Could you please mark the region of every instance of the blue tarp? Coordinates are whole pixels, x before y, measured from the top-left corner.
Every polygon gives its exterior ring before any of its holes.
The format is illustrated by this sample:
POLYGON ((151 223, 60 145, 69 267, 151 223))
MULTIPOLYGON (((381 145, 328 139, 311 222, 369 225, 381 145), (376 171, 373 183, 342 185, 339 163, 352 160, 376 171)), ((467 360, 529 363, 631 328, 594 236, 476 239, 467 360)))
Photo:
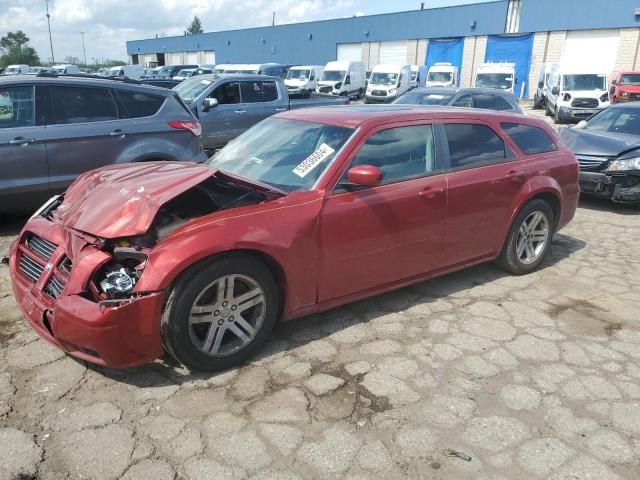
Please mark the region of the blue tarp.
POLYGON ((429 40, 425 64, 427 68, 438 62, 448 62, 458 67, 459 73, 461 69, 464 43, 463 38, 438 39, 429 40))
POLYGON ((490 35, 488 38, 485 58, 485 62, 507 62, 515 64, 516 75, 515 94, 517 98, 520 94, 521 84, 525 83, 524 97, 528 99, 529 77, 533 39, 533 33, 528 34, 510 35, 490 35))

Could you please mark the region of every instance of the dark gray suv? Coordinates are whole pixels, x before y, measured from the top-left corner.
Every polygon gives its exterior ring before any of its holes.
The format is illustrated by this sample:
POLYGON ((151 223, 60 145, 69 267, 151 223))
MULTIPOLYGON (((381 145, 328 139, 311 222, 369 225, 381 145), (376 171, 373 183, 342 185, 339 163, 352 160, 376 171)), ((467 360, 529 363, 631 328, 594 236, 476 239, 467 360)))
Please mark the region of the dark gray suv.
POLYGON ((0 212, 29 210, 37 207, 52 195, 63 191, 81 173, 110 164, 156 160, 193 161, 199 162, 207 159, 202 149, 201 130, 200 124, 176 93, 170 90, 112 80, 75 77, 14 76, 0 78, 0 212))

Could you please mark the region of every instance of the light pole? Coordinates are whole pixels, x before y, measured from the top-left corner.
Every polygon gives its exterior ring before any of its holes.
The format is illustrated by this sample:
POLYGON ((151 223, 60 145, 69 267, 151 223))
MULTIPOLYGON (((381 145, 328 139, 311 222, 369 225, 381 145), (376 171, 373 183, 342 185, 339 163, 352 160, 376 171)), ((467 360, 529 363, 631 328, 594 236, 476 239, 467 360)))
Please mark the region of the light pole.
POLYGON ((50 42, 52 64, 55 64, 55 60, 52 42, 51 30, 50 25, 50 16, 48 6, 48 0, 45 0, 46 4, 46 15, 48 26, 48 30, 50 42))
POLYGON ((85 47, 84 34, 86 32, 81 32, 82 40, 83 51, 84 59, 84 63, 85 67, 87 65, 86 56, 86 51, 85 47))

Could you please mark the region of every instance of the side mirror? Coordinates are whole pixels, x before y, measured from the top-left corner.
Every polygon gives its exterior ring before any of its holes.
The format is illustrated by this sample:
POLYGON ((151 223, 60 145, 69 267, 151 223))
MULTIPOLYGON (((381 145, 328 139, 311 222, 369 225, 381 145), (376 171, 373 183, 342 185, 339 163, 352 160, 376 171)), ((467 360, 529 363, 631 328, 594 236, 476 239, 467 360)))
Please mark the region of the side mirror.
POLYGON ((560 91, 559 92, 559 88, 558 86, 554 86, 552 89, 552 94, 554 95, 558 95, 560 91))
POLYGON ((215 98, 205 98, 202 105, 202 110, 205 112, 209 111, 212 108, 214 108, 218 106, 218 100, 215 98))
POLYGON ((573 128, 580 129, 585 129, 588 124, 587 125, 587 121, 583 120, 582 120, 573 128))
POLYGON ((612 85, 609 90, 609 94, 614 95, 616 90, 616 86, 614 85, 612 85))
POLYGON ((350 183, 354 185, 368 187, 374 187, 380 185, 382 178, 382 171, 377 167, 370 165, 359 165, 348 170, 347 177, 350 183))
POLYGON ((539 82, 538 83, 538 88, 542 88, 544 87, 544 83, 545 82, 541 81, 539 82))
POLYGON ((613 85, 617 85, 617 81, 616 80, 612 80, 611 84, 613 85))
POLYGON ((345 86, 346 85, 350 84, 350 78, 351 77, 347 76, 344 82, 345 86))

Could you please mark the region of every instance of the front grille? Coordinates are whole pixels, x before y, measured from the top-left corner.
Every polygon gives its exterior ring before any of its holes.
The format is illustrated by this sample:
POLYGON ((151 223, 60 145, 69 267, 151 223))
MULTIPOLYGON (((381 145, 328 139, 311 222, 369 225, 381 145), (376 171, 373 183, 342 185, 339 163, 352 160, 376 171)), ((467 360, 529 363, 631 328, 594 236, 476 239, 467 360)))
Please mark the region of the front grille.
POLYGON ((25 243, 28 249, 36 254, 43 259, 48 261, 50 259, 57 247, 55 244, 45 239, 34 234, 30 233, 27 237, 25 243))
POLYGON ((571 105, 572 107, 581 108, 597 108, 599 104, 597 99, 593 98, 576 98, 572 101, 571 105))
POLYGON ((19 265, 20 270, 29 278, 36 283, 42 273, 44 267, 42 266, 34 260, 23 254, 20 258, 19 265))
POLYGON ((581 170, 590 171, 594 171, 601 170, 607 162, 609 158, 603 157, 590 156, 580 155, 576 155, 579 165, 581 170))
POLYGON ((387 92, 382 90, 372 90, 371 93, 374 96, 386 96, 387 94, 387 92))
POLYGON ((60 279, 54 275, 47 283, 44 289, 45 292, 53 298, 56 299, 60 297, 65 287, 65 283, 60 279))

